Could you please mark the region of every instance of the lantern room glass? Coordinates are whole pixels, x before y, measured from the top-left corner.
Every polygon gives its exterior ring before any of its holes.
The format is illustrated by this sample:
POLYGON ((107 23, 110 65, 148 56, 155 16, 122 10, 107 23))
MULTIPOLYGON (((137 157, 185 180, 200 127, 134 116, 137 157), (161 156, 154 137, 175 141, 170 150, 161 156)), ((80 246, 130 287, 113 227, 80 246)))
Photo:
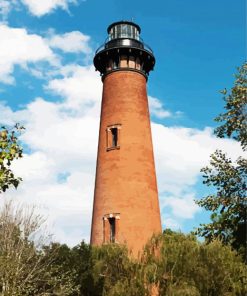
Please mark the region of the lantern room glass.
POLYGON ((134 26, 129 24, 123 23, 122 24, 118 24, 112 27, 109 34, 109 40, 117 39, 122 38, 128 38, 132 39, 139 40, 139 33, 138 29, 134 26))

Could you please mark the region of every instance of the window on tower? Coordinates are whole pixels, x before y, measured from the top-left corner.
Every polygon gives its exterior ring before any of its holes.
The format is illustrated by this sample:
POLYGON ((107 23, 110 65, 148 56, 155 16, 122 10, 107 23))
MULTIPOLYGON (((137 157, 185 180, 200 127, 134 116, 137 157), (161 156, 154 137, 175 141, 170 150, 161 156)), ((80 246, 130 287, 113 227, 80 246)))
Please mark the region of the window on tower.
POLYGON ((110 241, 111 243, 115 243, 115 236, 116 228, 115 217, 107 219, 109 220, 110 232, 110 241))
POLYGON ((121 126, 120 124, 116 124, 114 125, 108 126, 106 130, 106 137, 107 151, 116 149, 120 149, 120 132, 121 126))
POLYGON ((108 214, 104 215, 103 220, 103 242, 106 243, 117 243, 119 238, 119 227, 120 217, 120 213, 110 213, 112 214, 108 214))
POLYGON ((113 128, 111 129, 112 139, 112 147, 117 147, 118 145, 118 130, 117 128, 113 128))

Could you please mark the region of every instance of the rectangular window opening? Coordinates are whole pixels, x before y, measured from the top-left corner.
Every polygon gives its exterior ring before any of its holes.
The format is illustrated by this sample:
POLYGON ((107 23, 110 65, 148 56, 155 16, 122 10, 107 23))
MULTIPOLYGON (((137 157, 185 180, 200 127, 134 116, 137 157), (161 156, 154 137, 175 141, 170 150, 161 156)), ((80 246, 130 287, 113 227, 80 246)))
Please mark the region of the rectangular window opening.
POLYGON ((108 219, 110 227, 110 241, 111 243, 115 243, 115 232, 116 228, 115 217, 114 218, 110 218, 108 219))
POLYGON ((121 124, 115 124, 113 125, 107 126, 106 131, 106 149, 107 151, 116 150, 120 149, 121 135, 120 131, 121 129, 121 124))
POLYGON ((111 129, 112 139, 112 147, 117 147, 118 145, 118 128, 113 128, 111 129))

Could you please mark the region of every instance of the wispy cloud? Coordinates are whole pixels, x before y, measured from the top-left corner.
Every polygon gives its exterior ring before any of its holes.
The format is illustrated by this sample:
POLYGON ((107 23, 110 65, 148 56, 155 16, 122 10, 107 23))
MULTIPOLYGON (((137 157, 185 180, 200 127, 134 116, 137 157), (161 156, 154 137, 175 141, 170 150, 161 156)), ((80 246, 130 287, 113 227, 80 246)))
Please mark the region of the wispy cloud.
POLYGON ((156 117, 162 119, 167 117, 171 117, 172 115, 173 114, 169 111, 165 109, 164 110, 163 104, 160 100, 154 97, 150 96, 148 97, 149 103, 150 113, 154 115, 156 117))
POLYGON ((51 36, 47 39, 50 46, 50 47, 60 49, 65 52, 72 53, 81 53, 88 54, 92 53, 92 50, 89 45, 90 37, 87 35, 85 35, 78 31, 74 31, 67 33, 58 35, 56 34, 51 34, 51 36))
MULTIPOLYGON (((53 77, 60 74, 68 77, 71 70, 76 65, 63 66, 61 61, 64 53, 84 53, 86 57, 92 53, 92 49, 89 44, 90 37, 77 31, 66 33, 59 35, 55 34, 54 30, 49 30, 48 35, 50 37, 44 37, 37 34, 30 34, 25 28, 14 28, 4 24, 0 24, 0 37, 1 41, 0 46, 0 82, 8 84, 12 84, 15 83, 14 72, 16 66, 20 66, 30 74, 40 79, 53 77), (59 53, 58 49, 61 50, 59 53)), ((52 84, 59 83, 59 81, 53 81, 49 83, 52 84)))
POLYGON ((69 6, 69 5, 74 4, 74 5, 78 3, 78 1, 76 0, 21 0, 21 1, 29 10, 33 15, 40 17, 46 14, 48 14, 54 11, 55 9, 60 8, 64 10, 68 10, 69 6))
POLYGON ((151 115, 159 119, 162 119, 172 117, 179 117, 184 113, 180 111, 178 111, 174 112, 174 113, 169 110, 167 110, 164 106, 163 102, 159 99, 151 96, 148 96, 149 106, 151 115))
POLYGON ((36 34, 29 34, 26 29, 18 28, 12 28, 6 25, 0 25, 0 41, 1 39, 0 48, 0 81, 9 84, 13 84, 15 80, 12 74, 16 65, 18 65, 24 68, 30 63, 35 63, 45 61, 51 64, 57 63, 57 59, 55 55, 42 37, 36 34))
POLYGON ((86 0, 0 0, 0 17, 1 17, 3 21, 7 21, 9 14, 12 10, 20 10, 21 8, 25 9, 27 8, 29 12, 32 16, 39 17, 52 13, 57 9, 61 9, 66 11, 69 12, 69 7, 72 5, 76 5, 80 2, 84 1, 86 0))
POLYGON ((12 6, 12 2, 8 0, 0 0, 0 15, 4 21, 6 20, 10 11, 12 6))
POLYGON ((200 176, 200 169, 204 166, 208 164, 210 154, 217 149, 221 149, 225 151, 234 159, 243 153, 239 144, 235 141, 227 139, 220 139, 215 137, 211 128, 206 128, 202 130, 193 128, 177 127, 166 127, 161 124, 152 123, 152 130, 157 173, 158 184, 161 210, 163 218, 163 225, 167 227, 166 220, 172 221, 176 221, 175 225, 182 227, 186 220, 191 219, 198 213, 199 209, 194 202, 197 194, 196 185, 200 176))

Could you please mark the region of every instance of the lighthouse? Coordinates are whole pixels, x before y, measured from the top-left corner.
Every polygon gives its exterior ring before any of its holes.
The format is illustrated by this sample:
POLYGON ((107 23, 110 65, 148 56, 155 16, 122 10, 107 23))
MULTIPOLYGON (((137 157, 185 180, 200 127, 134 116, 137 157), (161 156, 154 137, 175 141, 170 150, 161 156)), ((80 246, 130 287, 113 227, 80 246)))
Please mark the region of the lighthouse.
POLYGON ((146 85, 149 73, 154 68, 155 58, 151 48, 144 43, 140 37, 141 29, 135 22, 126 21, 112 23, 107 29, 108 35, 106 41, 96 52, 94 59, 95 68, 99 71, 102 78, 103 86, 96 172, 93 210, 91 230, 91 245, 101 245, 105 243, 111 243, 126 244, 135 257, 141 252, 144 245, 154 234, 161 232, 161 222, 155 168, 146 85))

